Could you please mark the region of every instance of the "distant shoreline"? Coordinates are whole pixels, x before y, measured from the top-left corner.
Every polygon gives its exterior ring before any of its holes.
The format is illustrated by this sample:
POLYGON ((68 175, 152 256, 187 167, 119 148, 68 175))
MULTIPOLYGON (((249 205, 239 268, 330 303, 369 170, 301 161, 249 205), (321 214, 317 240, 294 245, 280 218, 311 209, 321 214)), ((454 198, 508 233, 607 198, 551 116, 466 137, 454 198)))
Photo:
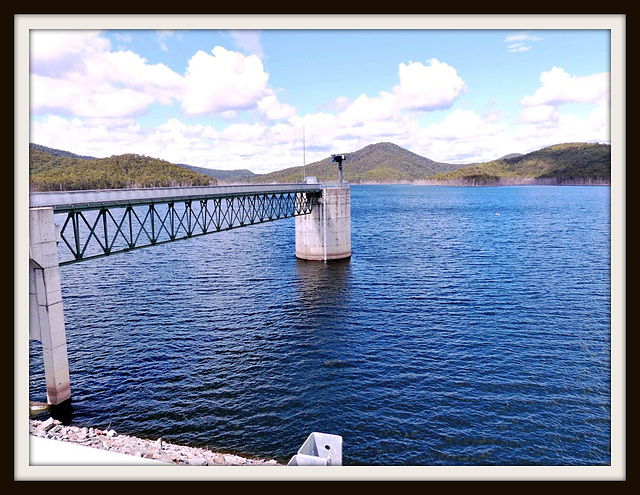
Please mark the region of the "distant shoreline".
MULTIPOLYGON (((611 186, 611 181, 603 179, 565 179, 551 178, 547 179, 533 178, 511 179, 513 178, 499 178, 495 180, 471 181, 469 180, 459 179, 443 181, 433 180, 408 180, 386 181, 345 181, 346 184, 353 185, 415 185, 469 187, 508 186, 605 186, 611 186)), ((245 183, 225 182, 220 182, 219 185, 242 185, 245 183)), ((252 185, 267 184, 278 184, 281 182, 267 182, 261 183, 251 182, 252 185)))
MULTIPOLYGON (((388 181, 357 181, 355 182, 345 181, 345 184, 352 185, 406 185, 456 187, 493 187, 524 186, 610 186, 612 181, 601 179, 562 179, 552 178, 548 179, 532 178, 522 179, 500 178, 496 180, 480 180, 474 181, 459 179, 445 181, 429 180, 416 180, 412 181, 408 180, 388 181)), ((216 186, 231 186, 250 185, 257 186, 262 185, 289 184, 289 182, 227 182, 221 181, 216 186)), ((35 188, 31 188, 29 193, 48 192, 52 190, 40 190, 35 188)), ((77 189, 55 189, 56 192, 73 191, 77 189)), ((127 187, 115 189, 136 189, 135 187, 127 188, 127 187)), ((203 187, 201 186, 190 186, 193 187, 203 187)))
POLYGON ((500 178, 496 180, 480 181, 472 181, 461 179, 443 181, 431 180, 400 181, 383 181, 379 182, 371 181, 367 181, 351 182, 352 185, 419 185, 476 187, 499 186, 520 186, 524 185, 539 186, 596 186, 611 185, 611 181, 598 179, 583 179, 579 180, 573 179, 566 179, 568 180, 554 178, 548 179, 533 178, 521 179, 500 178))

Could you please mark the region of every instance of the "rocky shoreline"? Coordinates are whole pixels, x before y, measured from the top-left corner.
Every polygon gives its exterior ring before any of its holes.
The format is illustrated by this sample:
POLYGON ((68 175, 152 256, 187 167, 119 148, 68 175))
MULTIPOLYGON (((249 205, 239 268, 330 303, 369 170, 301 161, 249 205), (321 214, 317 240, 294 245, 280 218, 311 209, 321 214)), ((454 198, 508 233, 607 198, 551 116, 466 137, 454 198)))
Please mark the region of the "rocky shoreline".
POLYGON ((92 448, 105 450, 159 461, 175 465, 201 466, 276 465, 283 465, 272 459, 268 460, 246 458, 235 455, 217 452, 202 448, 175 445, 167 442, 161 438, 150 440, 119 434, 114 429, 104 430, 82 427, 66 426, 60 421, 52 418, 45 420, 30 419, 29 430, 30 435, 65 442, 69 442, 92 448))

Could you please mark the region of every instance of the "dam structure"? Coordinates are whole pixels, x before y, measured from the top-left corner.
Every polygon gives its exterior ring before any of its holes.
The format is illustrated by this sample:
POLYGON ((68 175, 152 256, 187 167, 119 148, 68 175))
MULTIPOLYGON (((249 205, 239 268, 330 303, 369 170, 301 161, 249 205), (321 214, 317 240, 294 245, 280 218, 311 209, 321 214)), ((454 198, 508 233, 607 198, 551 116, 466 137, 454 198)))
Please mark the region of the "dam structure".
POLYGON ((70 264, 213 233, 291 217, 296 220, 296 258, 325 261, 351 257, 350 220, 350 188, 341 181, 336 185, 307 180, 306 183, 253 185, 45 192, 29 194, 29 339, 42 342, 47 401, 53 407, 71 400, 71 389, 61 286, 61 267, 70 264))
POLYGON ((327 261, 347 258, 351 257, 351 226, 350 203, 350 186, 337 184, 339 185, 323 185, 322 194, 318 200, 318 204, 310 214, 296 217, 295 221, 296 241, 296 248, 295 253, 297 258, 306 260, 327 261))
POLYGON ((351 254, 351 223, 350 200, 350 186, 343 181, 343 167, 342 163, 347 157, 343 154, 332 155, 332 160, 338 164, 338 184, 323 184, 318 206, 310 215, 296 218, 296 257, 305 260, 320 260, 325 261, 349 258, 351 254))

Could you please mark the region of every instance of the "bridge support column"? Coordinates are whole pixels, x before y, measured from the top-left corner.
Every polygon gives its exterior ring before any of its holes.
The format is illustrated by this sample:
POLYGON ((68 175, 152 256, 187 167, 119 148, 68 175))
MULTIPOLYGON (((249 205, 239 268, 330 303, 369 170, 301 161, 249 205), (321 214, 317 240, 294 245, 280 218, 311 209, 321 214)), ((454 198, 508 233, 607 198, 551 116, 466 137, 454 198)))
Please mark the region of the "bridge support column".
POLYGON ((29 336, 30 340, 38 340, 42 342, 47 400, 50 405, 58 405, 71 398, 67 345, 64 321, 57 248, 57 234, 54 222, 53 208, 31 208, 29 215, 30 250, 29 255, 29 307, 30 315, 29 336))
POLYGON ((342 185, 338 187, 323 187, 321 197, 310 214, 297 216, 295 221, 296 231, 296 257, 301 259, 326 261, 347 258, 351 257, 351 228, 350 205, 350 187, 342 185))

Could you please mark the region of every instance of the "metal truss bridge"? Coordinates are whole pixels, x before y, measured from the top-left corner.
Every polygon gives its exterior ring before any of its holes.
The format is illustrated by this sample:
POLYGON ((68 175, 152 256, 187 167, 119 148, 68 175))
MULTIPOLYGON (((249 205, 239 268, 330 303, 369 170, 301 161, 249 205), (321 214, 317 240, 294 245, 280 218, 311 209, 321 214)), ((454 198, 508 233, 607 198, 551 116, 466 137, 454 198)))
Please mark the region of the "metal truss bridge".
POLYGON ((154 245, 166 243, 230 229, 311 213, 321 194, 321 186, 317 184, 280 184, 276 185, 191 187, 30 193, 30 208, 52 207, 59 230, 59 241, 58 246, 60 266, 154 245))

